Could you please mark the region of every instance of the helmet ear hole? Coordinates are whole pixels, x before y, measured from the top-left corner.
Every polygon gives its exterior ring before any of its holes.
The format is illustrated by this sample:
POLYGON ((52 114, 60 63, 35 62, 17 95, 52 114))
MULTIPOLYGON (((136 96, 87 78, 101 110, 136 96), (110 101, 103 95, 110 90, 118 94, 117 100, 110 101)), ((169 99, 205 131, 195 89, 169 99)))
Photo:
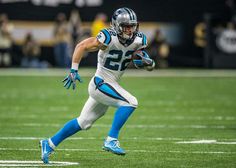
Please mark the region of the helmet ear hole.
POLYGON ((118 26, 120 32, 123 32, 123 29, 121 25, 118 26))

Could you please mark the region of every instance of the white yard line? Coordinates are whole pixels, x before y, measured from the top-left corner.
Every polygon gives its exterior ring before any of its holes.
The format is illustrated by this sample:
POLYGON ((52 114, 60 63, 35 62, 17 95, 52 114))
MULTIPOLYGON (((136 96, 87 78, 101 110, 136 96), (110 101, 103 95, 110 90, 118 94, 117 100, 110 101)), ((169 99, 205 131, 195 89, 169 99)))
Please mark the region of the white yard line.
MULTIPOLYGON (((165 116, 167 117, 159 116, 139 116, 135 118, 142 119, 147 120, 145 119, 152 120, 186 120, 184 121, 189 120, 193 120, 198 121, 205 120, 209 120, 224 121, 224 120, 229 121, 236 120, 236 117, 232 116, 208 116, 210 117, 204 116, 165 116)), ((106 118, 106 116, 103 117, 106 118)))
MULTIPOLYGON (((137 140, 154 141, 178 141, 182 142, 199 141, 203 141, 203 137, 202 139, 190 138, 186 138, 168 137, 132 137, 128 138, 120 138, 123 140, 137 140)), ((45 137, 0 137, 0 140, 20 140, 18 141, 25 140, 38 140, 45 139, 45 137)), ((103 140, 104 138, 105 137, 98 138, 100 137, 71 137, 66 140, 69 140, 103 140)), ((236 141, 236 139, 219 139, 211 140, 213 139, 207 140, 205 139, 204 141, 216 142, 217 140, 218 144, 223 144, 224 142, 222 141, 227 141, 227 143, 229 143, 233 141, 236 141)))
POLYGON ((0 160, 0 167, 49 167, 47 166, 52 167, 62 167, 66 166, 79 165, 79 163, 73 162, 63 162, 55 161, 51 161, 50 164, 43 164, 42 161, 30 161, 14 160, 0 160))
POLYGON ((231 145, 236 145, 236 142, 219 142, 216 140, 196 140, 192 141, 185 141, 175 142, 178 144, 216 144, 231 145))
MULTIPOLYGON (((205 120, 214 121, 232 121, 236 120, 236 117, 234 116, 198 116, 184 116, 178 115, 180 116, 137 116, 133 117, 136 119, 143 120, 178 120, 182 121, 182 120, 186 121, 190 120, 199 121, 205 120)), ((30 119, 37 118, 48 118, 48 116, 42 116, 34 114, 30 114, 26 115, 20 115, 16 117, 19 119, 25 119, 32 118, 30 119)), ((14 117, 16 116, 12 115, 1 114, 0 116, 2 119, 7 118, 16 118, 14 117)), ((111 116, 107 115, 102 118, 105 119, 109 120, 114 118, 114 116, 111 116)), ((65 117, 70 118, 74 117, 74 115, 70 115, 65 117)), ((64 117, 58 117, 57 115, 57 118, 66 118, 64 117)), ((62 109, 63 111, 67 111, 66 109, 62 109)), ((56 110, 54 111, 58 111, 60 110, 56 110)))
MULTIPOLYGON (((151 150, 142 150, 144 149, 137 150, 133 149, 135 150, 126 150, 127 152, 136 153, 181 153, 198 154, 230 154, 236 154, 236 152, 220 151, 167 151, 151 150)), ((39 149, 33 148, 0 148, 0 151, 39 151, 39 149)), ((102 150, 86 149, 75 149, 77 148, 71 149, 66 148, 64 149, 57 149, 57 151, 69 151, 88 152, 100 152, 104 150, 100 149, 102 150)))
MULTIPOLYGON (((166 70, 162 69, 155 70, 151 72, 148 72, 144 70, 138 69, 128 69, 124 75, 126 77, 236 77, 236 71, 234 70, 214 70, 194 69, 164 69, 166 70)), ((1 76, 63 76, 69 72, 69 69, 58 69, 54 68, 50 69, 37 69, 11 68, 1 68, 0 75, 1 76)), ((82 77, 85 76, 92 77, 94 74, 96 70, 95 68, 80 68, 79 72, 82 77)))
MULTIPOLYGON (((184 128, 201 129, 230 129, 228 128, 235 129, 236 127, 236 126, 231 126, 217 125, 213 126, 203 125, 168 125, 162 124, 150 125, 137 124, 133 125, 126 125, 126 128, 130 128, 134 129, 141 128, 147 129, 146 128, 152 129, 165 128, 175 129, 180 128, 184 128)), ((33 123, 23 123, 21 124, 15 124, 15 126, 35 127, 60 127, 62 126, 61 124, 57 124, 51 123, 51 124, 33 123)), ((112 126, 108 124, 95 124, 91 127, 98 128, 109 128, 112 126)))

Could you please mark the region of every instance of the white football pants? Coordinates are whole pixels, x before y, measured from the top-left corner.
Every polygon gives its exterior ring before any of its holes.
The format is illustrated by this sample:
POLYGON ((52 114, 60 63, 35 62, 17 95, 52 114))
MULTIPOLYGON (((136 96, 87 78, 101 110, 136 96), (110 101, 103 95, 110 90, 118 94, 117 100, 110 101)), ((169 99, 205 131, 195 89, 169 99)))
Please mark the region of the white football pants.
POLYGON ((89 129, 96 120, 103 116, 106 112, 109 106, 117 107, 117 108, 121 106, 128 106, 137 107, 138 103, 137 99, 124 89, 116 82, 109 82, 98 77, 93 77, 90 82, 89 85, 88 89, 89 93, 89 97, 82 110, 80 115, 78 119, 79 124, 82 129, 89 129))

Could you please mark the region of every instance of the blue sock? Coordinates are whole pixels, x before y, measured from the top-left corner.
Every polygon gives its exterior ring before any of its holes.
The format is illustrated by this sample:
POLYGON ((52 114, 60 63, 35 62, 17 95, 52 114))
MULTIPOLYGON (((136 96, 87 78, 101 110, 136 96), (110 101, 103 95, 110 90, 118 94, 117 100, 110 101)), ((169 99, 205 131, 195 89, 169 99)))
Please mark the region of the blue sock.
POLYGON ((122 127, 132 113, 135 109, 134 107, 128 106, 122 106, 118 108, 115 114, 114 119, 112 125, 112 126, 108 135, 109 136, 113 138, 118 138, 119 132, 122 127))
POLYGON ((81 127, 80 127, 78 122, 76 117, 75 119, 73 119, 65 124, 63 128, 56 133, 51 139, 52 143, 56 146, 58 146, 59 142, 60 143, 65 139, 70 136, 71 136, 77 132, 81 130, 81 127))

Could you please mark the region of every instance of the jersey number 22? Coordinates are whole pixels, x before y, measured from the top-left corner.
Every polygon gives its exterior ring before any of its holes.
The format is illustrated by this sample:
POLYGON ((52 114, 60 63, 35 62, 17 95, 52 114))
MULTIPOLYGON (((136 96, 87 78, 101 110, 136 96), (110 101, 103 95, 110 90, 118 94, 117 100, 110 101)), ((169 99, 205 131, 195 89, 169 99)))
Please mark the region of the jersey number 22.
POLYGON ((129 64, 131 60, 131 55, 132 55, 134 51, 127 51, 124 56, 125 56, 125 59, 121 62, 123 54, 123 51, 121 50, 111 50, 109 53, 109 55, 113 56, 117 55, 117 57, 108 57, 105 62, 104 67, 105 67, 112 70, 118 71, 118 70, 122 71, 126 69, 129 64))

